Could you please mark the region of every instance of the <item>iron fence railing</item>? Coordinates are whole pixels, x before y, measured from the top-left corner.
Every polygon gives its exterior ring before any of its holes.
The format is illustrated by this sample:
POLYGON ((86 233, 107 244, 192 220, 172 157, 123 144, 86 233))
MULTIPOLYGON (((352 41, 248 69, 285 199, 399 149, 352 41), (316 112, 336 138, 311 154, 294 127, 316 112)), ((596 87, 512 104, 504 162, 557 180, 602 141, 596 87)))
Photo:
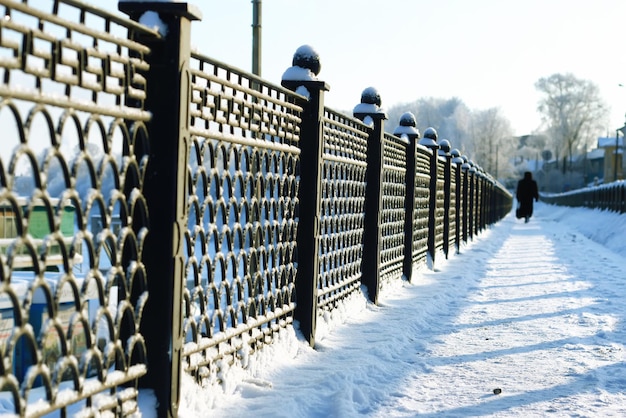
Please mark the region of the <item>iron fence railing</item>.
MULTIPOLYGON (((367 145, 369 130, 367 126, 354 119, 325 108, 322 123, 321 189, 319 198, 321 203, 319 233, 320 245, 318 258, 319 272, 317 291, 318 308, 322 311, 330 311, 339 302, 351 293, 359 289, 361 282, 361 261, 364 226, 367 145)), ((309 190, 311 197, 315 198, 313 190, 309 190)))
POLYGON ((139 379, 147 373, 147 346, 140 330, 148 291, 148 277, 142 255, 150 218, 143 189, 150 138, 145 124, 151 117, 144 105, 146 80, 139 74, 150 66, 144 57, 151 52, 144 44, 131 40, 137 34, 158 39, 158 34, 130 20, 111 15, 77 1, 7 1, 0 1, 0 71, 3 81, 0 87, 0 123, 2 130, 2 149, 0 156, 1 275, 0 280, 1 352, 0 396, 11 400, 11 413, 20 416, 40 416, 57 410, 65 415, 79 408, 88 417, 102 414, 129 415, 136 413, 139 379))
POLYGON ((596 208, 608 210, 620 213, 626 213, 626 181, 618 181, 602 185, 584 188, 556 194, 540 193, 540 199, 544 202, 563 206, 596 208))
POLYGON ((273 342, 280 330, 298 323, 301 334, 314 346, 317 320, 363 288, 376 304, 381 286, 392 280, 412 280, 415 270, 454 250, 510 211, 513 197, 500 185, 437 137, 432 128, 421 139, 410 114, 393 135, 384 133, 385 116, 375 89, 366 89, 351 117, 324 107, 327 84, 317 79, 316 57, 295 53, 294 68, 313 76, 303 79, 285 77, 280 86, 190 50, 190 25, 202 16, 192 5, 175 2, 119 2, 119 8, 131 18, 116 16, 77 0, 0 1, 0 71, 3 81, 0 87, 0 344, 0 395, 7 412, 28 418, 46 415, 135 416, 141 387, 154 390, 159 416, 178 416, 181 374, 189 373, 200 386, 218 382, 223 366, 245 367, 250 354, 273 342), (139 24, 149 12, 156 12, 166 33, 139 24))
POLYGON ((298 199, 298 167, 300 163, 300 126, 302 109, 291 92, 195 53, 191 61, 190 133, 191 145, 189 149, 187 199, 188 224, 185 233, 185 283, 183 313, 185 347, 183 355, 186 371, 193 374, 199 382, 217 380, 217 361, 237 362, 244 352, 270 342, 278 327, 290 324, 295 306, 296 242, 298 199))

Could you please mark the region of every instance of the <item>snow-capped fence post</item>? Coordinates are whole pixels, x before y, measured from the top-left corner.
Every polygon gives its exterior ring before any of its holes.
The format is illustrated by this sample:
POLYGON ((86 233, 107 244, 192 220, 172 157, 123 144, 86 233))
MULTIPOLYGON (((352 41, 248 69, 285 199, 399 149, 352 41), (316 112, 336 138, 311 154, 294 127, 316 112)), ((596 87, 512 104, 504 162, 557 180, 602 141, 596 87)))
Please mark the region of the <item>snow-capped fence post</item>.
POLYGON ((382 200, 382 168, 383 164, 382 145, 384 134, 384 122, 387 118, 386 113, 380 108, 381 102, 380 96, 376 89, 369 87, 362 92, 361 101, 353 110, 354 117, 362 121, 372 128, 368 139, 365 200, 362 266, 362 283, 367 289, 369 299, 376 304, 378 300, 380 277, 381 253, 381 242, 380 235, 382 200))
POLYGON ((436 247, 436 217, 437 195, 438 160, 438 153, 439 145, 437 142, 438 136, 436 130, 430 126, 424 133, 424 137, 420 140, 420 144, 431 150, 430 163, 429 197, 429 212, 428 229, 427 250, 431 268, 434 268, 436 247))
POLYGON ((141 329, 148 348, 148 373, 142 384, 154 389, 158 404, 158 417, 177 417, 180 397, 180 385, 182 369, 183 325, 184 232, 187 228, 187 165, 190 135, 188 107, 191 81, 189 69, 191 21, 202 18, 200 12, 189 4, 168 2, 153 3, 137 2, 119 2, 119 8, 134 20, 149 26, 153 24, 161 34, 161 39, 141 39, 152 50, 147 59, 150 67, 145 73, 147 88, 145 107, 153 116, 147 126, 151 140, 148 166, 145 170, 145 195, 150 211, 150 225, 144 248, 144 260, 149 277, 148 284, 149 296, 141 329))
POLYGON ((444 218, 443 241, 443 252, 447 260, 449 253, 450 212, 451 188, 451 161, 452 157, 450 152, 451 148, 450 143, 446 138, 440 141, 438 154, 445 158, 444 169, 444 218))
POLYGON ((492 204, 491 203, 491 198, 492 184, 491 179, 489 174, 483 170, 483 211, 481 227, 482 230, 485 230, 490 223, 491 211, 492 204))
POLYGON ((299 322, 301 331, 312 347, 315 345, 315 338, 318 298, 317 292, 318 288, 320 239, 319 235, 322 187, 322 174, 323 138, 324 92, 329 90, 328 84, 315 78, 320 70, 320 57, 310 46, 304 45, 299 48, 294 55, 292 65, 283 75, 281 85, 306 97, 307 101, 303 105, 302 120, 300 128, 300 183, 299 188, 305 192, 299 194, 299 219, 297 233, 298 255, 298 266, 296 280, 297 303, 294 314, 295 319, 299 322))
POLYGON ((463 159, 462 167, 461 167, 463 174, 463 227, 463 242, 467 243, 468 239, 468 233, 470 212, 469 191, 469 172, 470 164, 467 156, 463 155, 461 158, 463 159))
POLYGON ((469 189, 468 191, 469 195, 468 220, 468 238, 473 241, 474 233, 476 210, 476 170, 474 162, 470 160, 469 162, 468 160, 469 168, 467 172, 469 189))
POLYGON ((463 221, 462 202, 464 201, 463 194, 463 182, 465 177, 463 174, 462 165, 464 162, 459 150, 455 148, 450 153, 452 158, 451 162, 455 164, 454 166, 455 186, 456 186, 455 193, 456 198, 455 201, 455 214, 456 218, 455 225, 455 241, 456 253, 460 252, 461 241, 462 237, 461 233, 462 219, 463 221))
POLYGON ((490 175, 488 173, 485 178, 485 188, 486 192, 485 199, 485 215, 484 219, 485 225, 485 229, 487 229, 487 225, 491 225, 494 221, 492 219, 495 207, 495 203, 493 199, 493 181, 490 175))
POLYGON ((487 183, 487 178, 485 173, 482 167, 478 165, 477 169, 477 173, 478 177, 477 182, 478 186, 477 191, 478 206, 476 232, 477 235, 484 230, 486 225, 485 221, 485 217, 487 208, 487 203, 486 199, 487 193, 486 187, 487 183))
POLYGON ((481 230, 485 230, 489 224, 489 220, 491 216, 491 206, 492 208, 491 199, 491 179, 488 173, 487 174, 483 169, 482 174, 482 193, 483 207, 481 219, 481 230))
POLYGON ((417 141, 420 136, 419 131, 416 127, 416 117, 410 112, 406 112, 400 118, 399 125, 394 131, 394 135, 401 137, 406 137, 409 143, 407 148, 406 157, 406 187, 405 206, 404 249, 403 275, 407 281, 411 282, 413 267, 413 253, 414 249, 413 230, 413 216, 415 209, 415 185, 416 153, 417 141))
POLYGON ((482 221, 484 204, 483 200, 484 194, 483 188, 484 184, 483 180, 484 178, 482 170, 479 165, 475 165, 476 172, 475 173, 475 196, 476 201, 475 206, 474 235, 478 235, 482 229, 482 221))
POLYGON ((489 216, 487 220, 488 225, 494 224, 497 220, 499 213, 499 196, 496 190, 496 181, 491 176, 488 178, 489 192, 489 216))

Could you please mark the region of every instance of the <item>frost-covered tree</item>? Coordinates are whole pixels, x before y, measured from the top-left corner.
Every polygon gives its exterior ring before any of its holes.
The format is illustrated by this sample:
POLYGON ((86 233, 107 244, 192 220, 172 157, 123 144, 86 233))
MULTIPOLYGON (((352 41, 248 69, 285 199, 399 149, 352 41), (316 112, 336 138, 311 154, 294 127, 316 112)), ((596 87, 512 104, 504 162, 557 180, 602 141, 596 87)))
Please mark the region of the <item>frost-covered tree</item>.
POLYGON ((503 116, 498 108, 483 110, 471 110, 458 98, 445 99, 439 98, 421 98, 414 102, 395 106, 387 111, 389 119, 385 129, 391 133, 398 124, 401 115, 405 112, 409 111, 416 115, 417 126, 423 132, 428 126, 437 129, 439 139, 445 139, 449 140, 453 148, 457 148, 489 173, 500 178, 511 177, 515 175, 511 156, 517 143, 513 137, 510 121, 503 116))
POLYGON ((470 136, 473 145, 471 153, 473 159, 481 165, 485 171, 495 176, 512 175, 511 164, 510 162, 516 142, 512 135, 512 130, 510 121, 503 116, 499 108, 491 108, 486 110, 474 111, 471 115, 471 125, 470 136))
POLYGON ((535 84, 536 89, 543 95, 538 104, 538 110, 542 115, 542 119, 546 127, 546 132, 551 139, 554 154, 557 159, 562 155, 568 157, 570 168, 574 151, 583 148, 596 138, 606 124, 606 106, 600 96, 599 89, 593 82, 577 78, 570 73, 564 74, 557 73, 548 77, 540 78, 535 84))
POLYGON ((421 98, 413 102, 398 105, 394 106, 387 111, 389 120, 386 124, 386 130, 392 133, 399 123, 400 116, 406 112, 410 112, 416 115, 417 128, 422 131, 429 127, 435 128, 438 134, 439 139, 449 139, 453 148, 465 149, 467 145, 467 137, 470 120, 470 110, 459 98, 452 98, 446 99, 429 97, 431 98, 421 98))

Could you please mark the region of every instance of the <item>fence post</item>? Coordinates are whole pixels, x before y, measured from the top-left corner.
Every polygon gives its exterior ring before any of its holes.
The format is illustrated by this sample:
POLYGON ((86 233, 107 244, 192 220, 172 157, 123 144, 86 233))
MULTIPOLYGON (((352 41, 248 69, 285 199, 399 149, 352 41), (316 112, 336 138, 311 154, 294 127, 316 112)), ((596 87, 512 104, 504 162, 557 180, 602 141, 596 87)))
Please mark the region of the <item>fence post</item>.
POLYGON ((407 281, 411 282, 413 267, 413 252, 414 248, 413 229, 413 218, 415 207, 415 178, 416 154, 417 140, 420 136, 419 131, 416 127, 416 120, 414 115, 410 112, 406 112, 401 116, 399 124, 394 131, 394 135, 401 137, 406 137, 409 143, 407 148, 406 157, 406 185, 405 208, 404 245, 403 275, 407 281))
POLYGON ((381 241, 380 237, 382 198, 382 172, 383 160, 382 147, 384 136, 384 121, 387 117, 380 107, 381 101, 379 94, 374 88, 370 87, 362 91, 361 103, 354 108, 352 115, 372 127, 368 140, 365 199, 362 269, 362 284, 366 286, 369 299, 377 305, 380 279, 381 251, 381 241))
POLYGON ((460 253, 461 241, 462 237, 461 232, 461 225, 463 221, 462 204, 463 199, 462 166, 464 161, 459 150, 455 148, 451 151, 452 161, 455 165, 455 171, 454 169, 456 189, 455 193, 456 195, 455 204, 456 219, 455 228, 455 236, 456 254, 460 253))
POLYGON ((493 181, 491 177, 485 172, 485 208, 486 206, 484 221, 485 225, 485 229, 493 223, 492 218, 494 211, 495 205, 495 201, 493 198, 493 181))
MULTIPOLYGON (((180 398, 180 382, 182 370, 182 323, 184 262, 183 245, 187 221, 186 183, 189 142, 189 113, 190 75, 188 69, 190 53, 190 33, 191 21, 202 18, 200 12, 186 3, 147 3, 137 2, 119 2, 119 8, 134 20, 140 21, 146 12, 157 12, 162 37, 137 39, 152 50, 147 57, 150 67, 145 74, 147 87, 145 106, 152 115, 151 121, 147 124, 150 140, 149 160, 145 172, 144 192, 150 214, 149 232, 146 238, 143 259, 147 270, 149 295, 141 327, 148 349, 148 373, 142 384, 154 389, 158 404, 158 417, 177 417, 180 398)), ((134 39, 142 36, 134 32, 134 39)))
POLYGON ((319 273, 320 219, 322 191, 321 187, 323 144, 324 92, 330 89, 325 82, 317 80, 316 76, 320 70, 320 56, 310 47, 305 45, 298 48, 293 57, 292 66, 283 75, 281 84, 288 89, 307 96, 308 100, 303 106, 300 134, 300 174, 297 236, 298 256, 298 265, 296 281, 296 293, 297 301, 294 317, 300 324, 300 329, 312 348, 315 344, 315 338, 318 298, 317 294, 319 273))
POLYGON ((443 249, 446 259, 448 258, 449 246, 449 240, 450 216, 449 212, 450 208, 451 192, 451 156, 450 152, 451 148, 450 143, 447 139, 443 139, 440 143, 440 148, 438 152, 439 155, 445 157, 444 176, 444 218, 443 241, 443 249))
POLYGON ((420 140, 420 144, 428 148, 432 151, 430 159, 429 203, 429 211, 428 230, 427 249, 431 268, 434 268, 436 244, 436 214, 437 192, 438 162, 438 154, 437 133, 435 129, 429 126, 424 133, 424 137, 420 140))
POLYGON ((496 202, 494 198, 495 194, 494 192, 495 182, 496 182, 491 175, 487 174, 486 181, 486 186, 487 192, 486 196, 487 202, 486 201, 487 207, 487 211, 485 221, 486 225, 486 229, 494 223, 494 219, 496 210, 496 202))
POLYGON ((463 179, 463 242, 468 243, 468 235, 470 211, 469 204, 469 171, 470 165, 467 156, 463 155, 462 157, 463 161, 461 168, 464 174, 463 179))
POLYGON ((477 191, 476 189, 477 197, 477 203, 478 209, 477 216, 477 220, 475 232, 477 236, 483 231, 485 226, 484 219, 486 203, 485 200, 485 188, 486 178, 483 170, 481 166, 477 166, 477 191))
POLYGON ((469 192, 469 223, 468 227, 469 231, 469 238, 473 241, 475 224, 476 206, 476 169, 474 164, 471 160, 467 163, 469 164, 468 175, 469 189, 468 194, 469 192))
POLYGON ((483 194, 484 178, 480 166, 475 165, 476 173, 475 171, 476 183, 476 187, 475 191, 476 197, 476 215, 474 227, 474 234, 478 236, 482 229, 482 220, 484 209, 483 194))

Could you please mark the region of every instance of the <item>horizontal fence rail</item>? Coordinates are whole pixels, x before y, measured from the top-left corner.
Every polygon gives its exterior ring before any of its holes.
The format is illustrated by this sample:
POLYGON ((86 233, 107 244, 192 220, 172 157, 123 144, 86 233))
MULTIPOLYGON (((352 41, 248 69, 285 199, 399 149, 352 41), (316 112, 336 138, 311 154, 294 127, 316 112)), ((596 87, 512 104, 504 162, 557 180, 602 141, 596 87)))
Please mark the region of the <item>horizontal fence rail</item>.
POLYGON ((0 124, 3 134, 0 156, 0 393, 2 411, 21 417, 57 416, 136 416, 141 389, 154 390, 158 417, 177 417, 182 373, 190 374, 201 387, 220 384, 225 367, 248 367, 252 354, 277 340, 283 329, 296 327, 313 347, 318 322, 354 295, 364 294, 377 304, 381 287, 396 280, 415 280, 414 272, 461 250, 463 244, 506 215, 513 205, 510 193, 429 127, 421 138, 412 114, 405 114, 394 134, 384 133, 385 116, 376 90, 368 87, 350 116, 325 107, 326 83, 318 79, 319 58, 308 46, 299 49, 279 86, 190 49, 190 26, 202 16, 193 5, 175 2, 119 2, 119 7, 129 18, 113 15, 77 0, 0 1, 0 74, 0 124), (141 23, 149 12, 157 12, 160 24, 151 30, 141 23))

